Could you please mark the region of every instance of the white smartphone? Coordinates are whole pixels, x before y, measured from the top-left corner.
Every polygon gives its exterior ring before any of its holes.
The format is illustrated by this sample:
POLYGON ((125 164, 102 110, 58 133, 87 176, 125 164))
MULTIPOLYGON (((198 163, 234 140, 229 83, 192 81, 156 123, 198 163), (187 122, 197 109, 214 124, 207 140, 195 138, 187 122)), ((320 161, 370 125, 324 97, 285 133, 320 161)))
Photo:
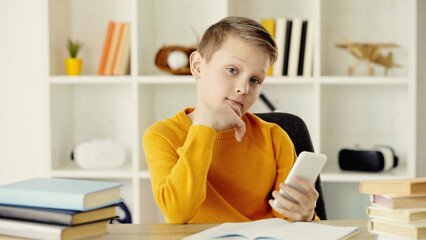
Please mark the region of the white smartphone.
MULTIPOLYGON (((295 163, 286 179, 284 183, 285 183, 296 189, 301 192, 304 190, 294 183, 294 177, 298 176, 306 180, 312 184, 314 183, 326 162, 328 157, 324 154, 302 151, 299 155, 295 163)), ((294 202, 298 202, 280 188, 280 193, 286 198, 294 202)), ((278 207, 281 207, 277 200, 275 198, 274 205, 278 207)))

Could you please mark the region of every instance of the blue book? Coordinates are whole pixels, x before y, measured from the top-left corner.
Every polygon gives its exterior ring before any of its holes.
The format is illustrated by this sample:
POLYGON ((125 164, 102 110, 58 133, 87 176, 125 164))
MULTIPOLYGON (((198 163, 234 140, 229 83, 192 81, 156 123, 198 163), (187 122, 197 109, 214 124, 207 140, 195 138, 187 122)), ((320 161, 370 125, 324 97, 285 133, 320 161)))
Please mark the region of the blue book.
POLYGON ((121 183, 69 179, 51 178, 35 178, 0 186, 0 204, 5 204, 19 206, 50 208, 83 211, 91 210, 107 206, 121 202, 120 191, 121 183))

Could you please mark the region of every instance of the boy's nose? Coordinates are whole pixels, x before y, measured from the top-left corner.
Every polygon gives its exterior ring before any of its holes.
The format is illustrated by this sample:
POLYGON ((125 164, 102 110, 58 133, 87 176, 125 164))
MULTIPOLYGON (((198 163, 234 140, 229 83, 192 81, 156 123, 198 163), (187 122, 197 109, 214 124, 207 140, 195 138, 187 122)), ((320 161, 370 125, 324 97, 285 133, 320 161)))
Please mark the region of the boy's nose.
POLYGON ((236 85, 235 89, 238 94, 242 94, 244 95, 248 93, 249 89, 249 84, 246 82, 242 82, 242 81, 236 85))

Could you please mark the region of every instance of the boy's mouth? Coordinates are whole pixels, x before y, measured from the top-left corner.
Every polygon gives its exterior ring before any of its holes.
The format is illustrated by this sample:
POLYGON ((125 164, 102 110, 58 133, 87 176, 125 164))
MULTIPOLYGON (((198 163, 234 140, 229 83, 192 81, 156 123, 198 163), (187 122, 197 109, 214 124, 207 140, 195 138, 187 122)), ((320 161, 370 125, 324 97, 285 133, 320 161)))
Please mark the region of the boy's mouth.
POLYGON ((240 102, 239 101, 228 98, 225 99, 232 104, 236 105, 242 109, 243 108, 243 104, 240 102))

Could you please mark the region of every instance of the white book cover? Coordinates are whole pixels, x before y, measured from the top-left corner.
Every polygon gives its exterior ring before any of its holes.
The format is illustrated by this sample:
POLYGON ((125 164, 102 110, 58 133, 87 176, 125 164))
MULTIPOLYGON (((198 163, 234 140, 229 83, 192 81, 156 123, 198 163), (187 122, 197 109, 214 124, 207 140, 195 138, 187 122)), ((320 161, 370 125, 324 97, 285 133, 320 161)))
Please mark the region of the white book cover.
POLYGON ((293 18, 291 37, 290 45, 289 58, 288 72, 288 76, 297 76, 298 67, 300 50, 301 35, 302 29, 302 25, 303 21, 299 18, 295 18, 294 20, 293 18))
POLYGON ((35 222, 15 220, 9 219, 0 219, 0 235, 5 235, 10 236, 27 238, 32 239, 54 240, 69 239, 80 239, 98 235, 102 234, 107 232, 107 221, 101 221, 78 225, 73 227, 69 226, 65 226, 50 224, 39 223, 35 222))
POLYGON ((305 53, 304 62, 303 76, 306 77, 312 76, 313 68, 313 59, 314 49, 313 45, 314 25, 313 21, 310 19, 308 19, 308 21, 306 35, 305 53))
POLYGON ((279 218, 269 218, 271 219, 266 219, 249 222, 239 223, 225 223, 190 236, 184 238, 184 240, 207 239, 276 239, 297 240, 302 239, 333 240, 344 239, 358 233, 358 227, 346 227, 326 225, 317 223, 297 222, 292 223, 279 218))
POLYGON ((276 20, 275 33, 275 40, 278 50, 277 59, 273 66, 273 76, 282 76, 283 74, 284 51, 285 47, 285 37, 286 33, 287 19, 285 18, 277 18, 276 20))
POLYGON ((67 227, 65 226, 53 225, 31 222, 22 221, 6 219, 0 219, 0 234, 12 236, 28 238, 35 239, 42 239, 51 240, 56 239, 60 240, 62 231, 67 227))

